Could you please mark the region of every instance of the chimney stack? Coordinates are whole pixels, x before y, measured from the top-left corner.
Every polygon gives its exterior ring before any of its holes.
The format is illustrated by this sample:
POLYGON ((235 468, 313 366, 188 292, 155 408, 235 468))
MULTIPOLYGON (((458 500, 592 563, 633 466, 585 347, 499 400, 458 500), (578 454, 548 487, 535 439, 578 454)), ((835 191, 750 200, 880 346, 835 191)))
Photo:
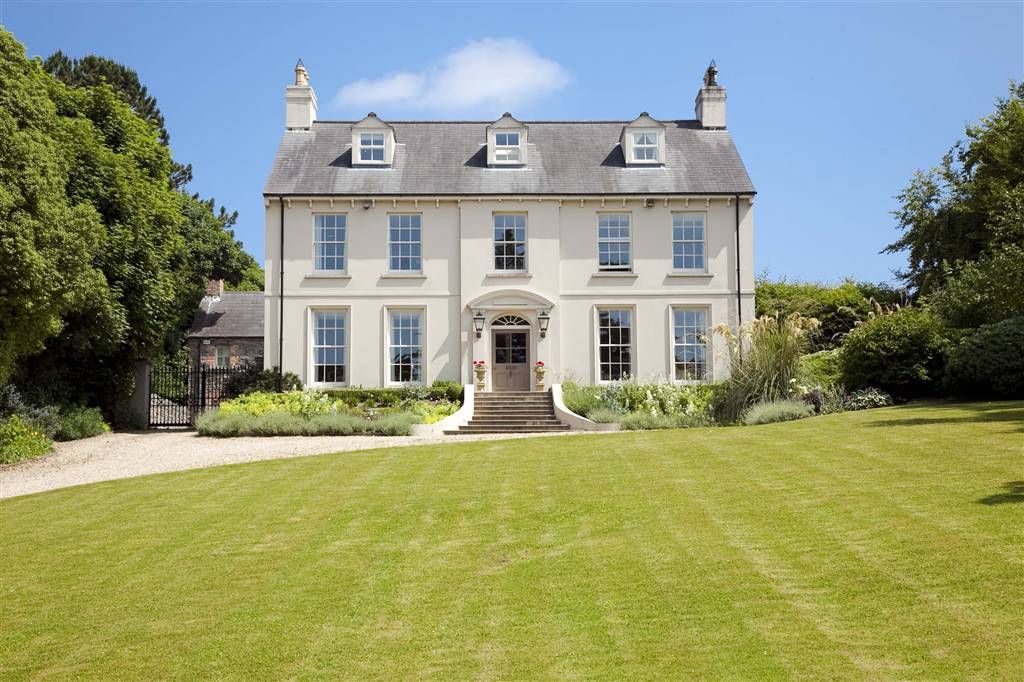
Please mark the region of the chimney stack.
POLYGON ((721 129, 726 127, 726 89, 717 83, 717 75, 718 71, 713 59, 704 75, 703 84, 696 98, 695 107, 696 117, 705 129, 721 129))
POLYGON ((209 297, 222 298, 224 291, 224 279, 212 279, 207 282, 206 296, 209 297))
POLYGON ((301 59, 295 65, 295 83, 286 87, 286 130, 309 130, 312 123, 316 118, 317 108, 317 102, 315 94, 309 83, 308 73, 301 59))

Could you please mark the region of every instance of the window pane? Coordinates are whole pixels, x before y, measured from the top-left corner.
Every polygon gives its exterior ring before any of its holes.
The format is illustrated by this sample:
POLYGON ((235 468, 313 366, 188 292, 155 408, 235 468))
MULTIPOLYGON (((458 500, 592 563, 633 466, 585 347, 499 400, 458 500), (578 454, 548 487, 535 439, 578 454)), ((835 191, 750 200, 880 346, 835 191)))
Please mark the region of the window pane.
POLYGON ((319 214, 314 216, 314 267, 318 270, 330 270, 343 271, 345 267, 346 216, 342 214, 319 214))
POLYGON ((598 319, 599 357, 599 375, 601 380, 608 381, 617 381, 632 374, 631 355, 631 338, 632 316, 631 311, 627 309, 600 310, 598 319))
POLYGON ((707 312, 703 309, 693 309, 675 308, 673 312, 673 341, 674 379, 685 381, 699 381, 707 379, 707 366, 706 362, 708 338, 707 325, 707 312))
POLYGON ((421 360, 422 353, 421 342, 421 314, 417 311, 392 311, 389 316, 389 322, 391 329, 388 353, 389 357, 389 374, 392 382, 408 382, 419 381, 422 373, 421 360))
POLYGON ((327 311, 319 311, 314 313, 314 328, 313 343, 314 375, 316 381, 328 383, 344 383, 346 374, 345 362, 346 324, 347 316, 345 312, 327 311))
POLYGON ((522 214, 494 214, 493 218, 494 230, 494 246, 495 262, 494 266, 496 270, 525 270, 527 249, 526 236, 526 217, 522 214))

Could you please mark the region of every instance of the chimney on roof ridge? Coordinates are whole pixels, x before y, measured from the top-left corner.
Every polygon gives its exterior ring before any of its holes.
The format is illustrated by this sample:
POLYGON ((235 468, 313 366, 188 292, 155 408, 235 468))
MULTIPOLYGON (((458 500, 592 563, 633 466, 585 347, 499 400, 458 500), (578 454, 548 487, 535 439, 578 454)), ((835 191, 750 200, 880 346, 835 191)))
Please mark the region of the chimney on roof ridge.
POLYGON ((224 279, 212 279, 207 282, 206 296, 209 297, 222 298, 224 291, 224 279))
POLYGON ((695 103, 695 115, 705 129, 720 129, 726 127, 726 90, 717 81, 718 69, 713 59, 704 74, 703 84, 697 95, 695 103))
POLYGON ((293 85, 286 86, 286 130, 308 130, 316 118, 317 108, 317 102, 315 94, 309 82, 309 74, 300 58, 295 67, 295 80, 293 85))

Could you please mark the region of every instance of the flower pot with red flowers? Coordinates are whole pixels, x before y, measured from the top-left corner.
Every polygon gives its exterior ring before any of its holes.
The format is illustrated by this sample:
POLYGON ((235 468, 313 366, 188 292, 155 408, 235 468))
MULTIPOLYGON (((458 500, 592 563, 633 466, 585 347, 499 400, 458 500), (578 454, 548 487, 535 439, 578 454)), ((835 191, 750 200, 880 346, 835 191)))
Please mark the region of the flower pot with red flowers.
POLYGON ((543 361, 537 361, 534 366, 535 382, 535 389, 541 391, 545 390, 544 377, 548 370, 543 361))
POLYGON ((476 390, 481 391, 484 389, 486 377, 487 366, 485 360, 475 360, 473 363, 473 370, 476 382, 475 384, 476 390))

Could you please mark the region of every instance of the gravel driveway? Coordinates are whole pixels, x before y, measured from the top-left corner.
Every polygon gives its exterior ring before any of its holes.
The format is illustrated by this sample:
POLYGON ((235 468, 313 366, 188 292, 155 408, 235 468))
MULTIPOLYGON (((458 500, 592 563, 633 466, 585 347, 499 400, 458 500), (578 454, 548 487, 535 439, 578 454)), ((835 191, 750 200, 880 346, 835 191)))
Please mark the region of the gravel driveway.
MULTIPOLYGON (((441 435, 384 437, 378 436, 302 437, 245 437, 221 439, 202 437, 191 431, 167 431, 112 433, 77 441, 56 444, 54 452, 42 458, 0 467, 0 499, 89 483, 167 472, 210 467, 227 464, 338 452, 414 445, 522 438, 523 434, 445 436, 441 435)), ((570 433, 532 434, 528 437, 566 436, 570 433)))

